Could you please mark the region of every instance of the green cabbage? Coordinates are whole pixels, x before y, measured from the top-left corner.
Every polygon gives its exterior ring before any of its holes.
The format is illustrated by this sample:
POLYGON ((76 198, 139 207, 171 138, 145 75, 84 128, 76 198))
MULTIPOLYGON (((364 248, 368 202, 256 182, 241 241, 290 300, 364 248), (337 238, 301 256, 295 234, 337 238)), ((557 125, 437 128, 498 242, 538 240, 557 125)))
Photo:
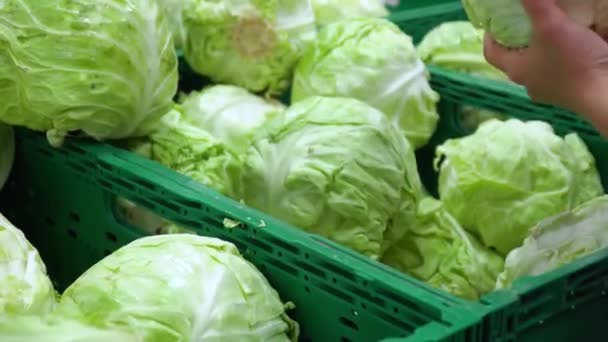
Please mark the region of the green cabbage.
MULTIPOLYGON (((532 27, 530 19, 522 5, 520 0, 463 0, 463 6, 471 22, 476 26, 489 32, 497 42, 507 47, 518 48, 528 46, 532 33, 532 27)), ((603 1, 560 0, 556 0, 557 4, 566 12, 568 16, 583 26, 590 27, 596 26, 596 24, 605 23, 608 16, 608 11, 601 12, 603 1)))
MULTIPOLYGON (((476 28, 468 21, 454 21, 441 24, 427 33, 417 47, 418 53, 425 63, 435 65, 444 69, 502 81, 508 81, 507 75, 490 65, 486 60, 483 53, 484 31, 476 28)), ((493 119, 507 120, 508 116, 492 111, 470 106, 463 106, 460 115, 460 123, 467 132, 474 132, 481 123, 493 119)))
POLYGON ((134 335, 118 330, 101 329, 87 325, 75 320, 60 317, 54 316, 0 316, 0 335, 3 342, 106 342, 110 341, 117 342, 141 342, 134 335))
POLYGON ((52 310, 56 301, 56 293, 51 282, 46 273, 46 268, 37 251, 28 241, 22 232, 11 224, 5 217, 0 214, 0 316, 8 314, 46 314, 52 310))
POLYGON ((220 240, 187 234, 153 236, 139 239, 113 253, 89 269, 64 292, 56 311, 57 315, 78 319, 100 328, 116 328, 135 334, 140 342, 203 341, 295 341, 297 337, 297 324, 289 319, 285 312, 287 306, 282 303, 277 293, 258 270, 242 257, 234 245, 220 240))
POLYGON ((383 19, 368 18, 341 21, 324 27, 319 34, 317 42, 307 50, 296 68, 291 100, 296 101, 312 96, 329 96, 354 98, 363 101, 385 113, 393 122, 401 128, 414 147, 418 148, 426 144, 436 128, 439 117, 436 108, 439 96, 429 85, 429 75, 423 63, 417 55, 415 48, 410 37, 403 33, 395 24, 383 19))
POLYGON ((474 237, 465 231, 458 223, 443 207, 441 202, 432 198, 424 198, 418 208, 417 219, 403 239, 396 244, 383 255, 382 262, 403 272, 408 273, 424 281, 437 288, 442 289, 460 297, 475 300, 494 289, 495 283, 499 273, 503 270, 504 260, 492 251, 486 248, 474 237))
POLYGON ((449 140, 437 148, 436 165, 440 167, 439 194, 446 208, 464 228, 478 234, 485 245, 496 249, 504 255, 520 245, 528 234, 529 228, 543 219, 574 207, 602 194, 603 190, 593 156, 579 137, 575 133, 562 138, 555 135, 551 126, 541 121, 524 122, 513 119, 504 122, 496 120, 484 122, 474 134, 463 138, 449 140))
POLYGON ((345 19, 369 17, 383 17, 388 16, 389 12, 385 7, 382 0, 311 0, 317 24, 322 26, 328 24, 345 19))
POLYGON ((1 190, 8 179, 14 161, 15 147, 15 139, 13 129, 9 126, 4 125, 0 123, 0 188, 1 190))
POLYGON ((505 270, 499 277, 497 283, 497 288, 509 287, 516 279, 525 276, 536 276, 555 269, 572 261, 608 246, 608 195, 591 200, 574 209, 543 220, 530 230, 530 236, 526 238, 522 246, 511 251, 506 259, 505 270))
POLYGON ((452 70, 499 80, 508 80, 507 76, 501 71, 489 64, 486 60, 483 53, 484 31, 476 28, 469 21, 454 21, 441 24, 426 34, 418 45, 417 50, 420 57, 425 63, 439 66, 448 70, 452 70))
POLYGON ((58 145, 69 132, 81 131, 97 139, 114 139, 147 134, 155 122, 171 108, 171 100, 177 88, 177 58, 173 46, 170 31, 153 0, 5 0, 0 3, 0 111, 0 121, 46 132, 51 143, 58 145))
POLYGON ((184 7, 188 2, 193 0, 156 0, 159 7, 166 18, 173 34, 173 39, 174 45, 177 50, 183 49, 186 37, 186 31, 184 26, 183 13, 184 7))
POLYGON ((185 175, 225 195, 231 196, 237 191, 239 172, 241 164, 239 157, 231 151, 228 147, 205 130, 190 122, 186 118, 178 105, 171 111, 165 115, 161 121, 157 123, 156 130, 145 139, 140 139, 131 143, 128 148, 134 152, 185 175))
POLYGON ((265 91, 271 94, 280 94, 289 86, 294 65, 301 56, 304 46, 316 37, 316 30, 314 14, 309 0, 192 0, 187 2, 182 13, 186 35, 184 50, 186 60, 196 72, 209 77, 215 82, 233 84, 255 92, 265 91))
POLYGON ((245 153, 249 146, 254 135, 270 117, 281 113, 286 109, 281 103, 254 95, 242 88, 226 85, 216 85, 207 88, 200 92, 194 92, 182 99, 181 104, 184 116, 189 122, 207 131, 236 153, 245 153))
POLYGON ((242 173, 242 181, 244 192, 241 197, 247 205, 257 208, 307 231, 324 236, 373 258, 378 258, 384 250, 403 236, 408 226, 415 218, 415 210, 421 187, 414 152, 407 140, 380 112, 356 99, 312 97, 294 104, 283 116, 278 117, 267 125, 268 131, 257 138, 245 157, 242 173))

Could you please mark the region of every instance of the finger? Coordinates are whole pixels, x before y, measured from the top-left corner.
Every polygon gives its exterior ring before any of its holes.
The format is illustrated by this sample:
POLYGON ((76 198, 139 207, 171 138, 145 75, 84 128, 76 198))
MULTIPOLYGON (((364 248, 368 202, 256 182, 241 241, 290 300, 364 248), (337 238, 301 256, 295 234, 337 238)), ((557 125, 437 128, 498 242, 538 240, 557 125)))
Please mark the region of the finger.
POLYGON ((504 71, 512 61, 512 51, 498 44, 490 34, 486 32, 484 39, 484 54, 485 58, 489 63, 495 67, 504 71))
POLYGON ((504 72, 509 78, 512 81, 519 84, 524 84, 526 75, 522 70, 525 70, 526 62, 526 50, 512 50, 501 46, 488 34, 486 33, 484 45, 484 55, 486 59, 490 64, 504 72))
POLYGON ((557 4, 556 0, 521 0, 522 4, 531 20, 535 32, 542 34, 559 34, 561 30, 565 28, 565 24, 570 23, 569 18, 557 4))

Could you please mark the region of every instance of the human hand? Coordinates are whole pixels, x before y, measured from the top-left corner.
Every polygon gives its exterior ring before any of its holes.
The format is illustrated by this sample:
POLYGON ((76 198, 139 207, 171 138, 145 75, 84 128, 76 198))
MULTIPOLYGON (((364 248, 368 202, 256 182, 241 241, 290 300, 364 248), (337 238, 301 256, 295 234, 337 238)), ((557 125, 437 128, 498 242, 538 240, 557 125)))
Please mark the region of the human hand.
POLYGON ((511 80, 526 87, 531 98, 535 101, 557 105, 585 116, 596 125, 599 130, 608 133, 608 74, 608 44, 601 35, 571 19, 558 5, 555 0, 521 0, 532 22, 533 34, 528 49, 510 50, 499 45, 488 35, 485 42, 485 56, 489 62, 506 73, 511 80))

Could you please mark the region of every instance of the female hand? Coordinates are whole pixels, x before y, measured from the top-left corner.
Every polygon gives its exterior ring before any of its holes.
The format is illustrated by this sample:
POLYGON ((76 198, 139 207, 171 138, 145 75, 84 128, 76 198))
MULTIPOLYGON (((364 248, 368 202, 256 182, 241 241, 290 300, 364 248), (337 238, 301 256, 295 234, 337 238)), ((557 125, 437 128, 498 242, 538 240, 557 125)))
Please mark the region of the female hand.
POLYGON ((533 35, 527 49, 513 50, 502 47, 488 35, 485 42, 485 56, 489 62, 506 73, 511 80, 526 87, 531 98, 535 101, 557 105, 585 116, 595 125, 598 130, 608 135, 608 44, 603 37, 591 29, 578 24, 567 16, 554 0, 521 0, 531 20, 533 28, 533 35))

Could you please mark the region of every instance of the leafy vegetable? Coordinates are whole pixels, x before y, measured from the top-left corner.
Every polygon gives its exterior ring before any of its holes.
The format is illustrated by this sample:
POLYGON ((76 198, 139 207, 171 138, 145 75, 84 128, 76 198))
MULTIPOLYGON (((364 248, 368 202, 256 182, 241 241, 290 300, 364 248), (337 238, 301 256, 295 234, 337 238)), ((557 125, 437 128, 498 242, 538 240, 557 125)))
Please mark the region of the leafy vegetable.
POLYGON ((12 128, 6 125, 0 124, 0 188, 1 190, 8 179, 10 174, 14 159, 15 149, 14 133, 12 128))
POLYGON ((206 131, 191 123, 186 119, 179 106, 177 106, 158 123, 156 131, 146 139, 137 140, 129 146, 131 150, 147 158, 154 160, 207 186, 223 194, 230 196, 237 191, 240 163, 239 158, 222 143, 206 131))
POLYGON ((57 308, 57 314, 80 319, 99 328, 117 328, 135 334, 139 341, 288 341, 297 339, 297 324, 287 317, 285 311, 286 307, 261 273, 241 256, 234 245, 216 239, 187 234, 161 235, 139 239, 113 253, 89 269, 66 290, 57 308))
POLYGON ((186 32, 186 40, 184 47, 185 58, 195 71, 211 78, 214 82, 234 84, 255 92, 265 91, 271 94, 279 94, 289 86, 293 68, 300 57, 304 48, 316 35, 314 14, 309 0, 227 0, 223 1, 209 0, 193 0, 187 2, 182 13, 186 32))
POLYGON ((115 139, 147 134, 158 119, 169 110, 177 85, 177 61, 169 29, 153 0, 76 0, 72 1, 54 0, 5 0, 0 3, 0 99, 0 120, 7 123, 46 132, 51 143, 59 145, 67 133, 79 130, 97 139, 115 139))
MULTIPOLYGON (((508 79, 506 75, 489 64, 485 59, 483 52, 484 31, 476 28, 468 21, 453 21, 441 24, 426 34, 417 47, 418 54, 426 64, 432 64, 447 70, 462 72, 477 76, 506 82, 508 79)), ((460 124, 469 132, 474 132, 481 123, 491 119, 507 120, 506 115, 492 111, 470 106, 462 106, 460 124)))
POLYGON ((389 12, 385 7, 382 0, 311 0, 316 20, 318 25, 325 25, 345 19, 372 17, 383 17, 388 16, 389 12))
POLYGON ((504 272, 498 277, 497 288, 509 287, 515 279, 525 276, 536 276, 560 267, 576 259, 608 246, 608 196, 603 196, 589 201, 574 209, 543 220, 530 230, 530 236, 526 238, 522 246, 511 251, 507 257, 504 272))
POLYGON ((401 128, 414 147, 420 147, 426 143, 435 131, 439 117, 435 108, 440 96, 431 89, 428 81, 429 75, 423 63, 418 56, 410 37, 403 33, 398 27, 385 19, 368 19, 347 20, 328 25, 322 29, 314 46, 310 47, 297 65, 292 92, 292 101, 298 101, 311 96, 349 97, 361 100, 382 111, 397 125, 401 128))
POLYGON ((285 109, 284 105, 272 100, 267 100, 252 94, 246 90, 238 87, 226 85, 217 85, 206 88, 201 92, 193 92, 181 101, 184 117, 194 125, 207 131, 236 153, 244 153, 248 148, 254 135, 270 117, 282 113, 285 109))
POLYGON ((193 0, 156 0, 160 9, 162 10, 168 22, 173 34, 173 39, 175 47, 179 50, 183 49, 186 37, 186 31, 184 25, 183 14, 184 8, 187 3, 193 0))
POLYGON ((46 342, 50 341, 57 342, 105 342, 109 341, 122 342, 139 342, 134 336, 122 331, 118 330, 99 329, 82 323, 76 320, 53 316, 0 316, 0 329, 3 342, 46 342))
MULTIPOLYGON (((527 46, 531 37, 532 29, 530 20, 520 1, 516 0, 463 0, 463 6, 471 22, 478 27, 482 28, 489 32, 497 42, 508 47, 512 47, 517 48, 527 46)), ((565 11, 567 15, 583 26, 592 27, 599 23, 605 23, 608 18, 608 11, 601 12, 602 1, 557 0, 557 4, 565 11)))
POLYGON ((463 227, 479 235, 483 243, 505 255, 523 242, 530 228, 540 220, 572 208, 603 193, 595 161, 585 145, 575 133, 562 138, 555 135, 551 126, 543 122, 536 121, 524 122, 514 119, 503 122, 495 120, 484 122, 474 134, 463 138, 449 140, 437 148, 436 164, 440 168, 439 193, 446 208, 460 223, 463 227))
POLYGON ((45 314, 51 311, 55 304, 55 292, 52 284, 46 273, 46 268, 37 251, 28 241, 22 232, 11 224, 5 217, 0 214, 0 316, 15 314, 45 314))
POLYGON ((508 80, 505 74, 488 63, 485 58, 483 53, 484 31, 476 28, 468 21, 453 21, 441 24, 426 34, 418 45, 417 50, 420 57, 425 63, 436 65, 445 69, 457 71, 499 80, 508 80))
POLYGON ((413 150, 405 138, 380 112, 356 99, 312 97, 295 104, 283 115, 270 122, 266 133, 258 137, 246 155, 242 174, 243 194, 242 199, 250 205, 307 231, 324 236, 373 258, 378 258, 384 250, 401 238, 415 217, 415 210, 421 190, 421 186, 413 150))
POLYGON ((502 271, 504 262, 502 258, 479 243, 477 239, 465 231, 458 223, 443 207, 442 202, 429 197, 422 200, 418 208, 417 219, 408 232, 403 238, 383 255, 382 261, 388 265, 426 282, 437 288, 450 292, 458 296, 475 300, 494 289, 497 276, 502 271))

